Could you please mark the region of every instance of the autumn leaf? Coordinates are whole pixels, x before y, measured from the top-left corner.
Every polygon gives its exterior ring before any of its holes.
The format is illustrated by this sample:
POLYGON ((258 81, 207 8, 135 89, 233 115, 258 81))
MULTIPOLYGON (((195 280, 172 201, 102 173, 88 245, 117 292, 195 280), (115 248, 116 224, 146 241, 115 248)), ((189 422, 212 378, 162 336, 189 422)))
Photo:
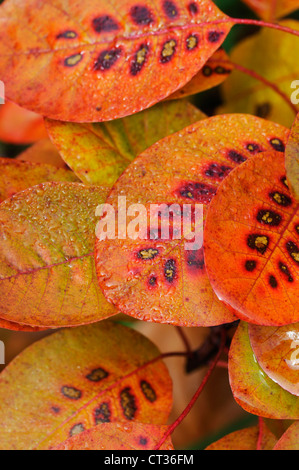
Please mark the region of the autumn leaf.
POLYGON ((299 450, 299 423, 298 421, 294 423, 293 423, 279 440, 276 445, 275 444, 274 450, 299 450))
POLYGON ((285 157, 285 162, 287 178, 290 185, 292 191, 297 200, 299 201, 299 112, 292 127, 290 135, 286 146, 285 157))
POLYGON ((267 418, 276 419, 299 419, 299 402, 298 397, 286 391, 271 379, 262 369, 259 365, 256 359, 250 343, 248 332, 248 323, 241 322, 234 336, 229 354, 229 375, 230 385, 236 402, 247 412, 267 418))
POLYGON ((101 123, 86 123, 81 124, 50 120, 45 121, 46 127, 50 137, 65 161, 85 184, 107 185, 112 186, 132 160, 138 155, 160 139, 178 131, 197 121, 206 117, 203 113, 186 101, 168 102, 163 102, 151 108, 131 116, 122 119, 101 123))
MULTIPOLYGON (((273 149, 268 139, 279 136, 285 138, 287 131, 276 125, 251 116, 241 115, 214 116, 192 125, 181 131, 160 141, 135 159, 118 180, 108 197, 107 201, 118 214, 118 196, 126 196, 126 208, 136 203, 143 204, 149 214, 151 204, 178 204, 180 212, 184 205, 202 204, 205 211, 224 178, 238 165, 259 152, 268 156, 273 149)), ((146 234, 147 240, 134 239, 128 236, 124 239, 96 240, 96 264, 100 285, 107 299, 116 305, 124 313, 145 320, 189 326, 209 326, 233 321, 235 317, 217 298, 211 287, 205 268, 204 254, 202 248, 185 249, 187 238, 181 229, 181 239, 170 238, 162 241, 159 233, 146 234)), ((125 229, 127 234, 134 214, 129 215, 125 229)), ((198 236, 202 235, 199 216, 198 236)))
POLYGON ((52 143, 49 138, 45 138, 38 141, 20 153, 16 158, 17 161, 24 161, 34 163, 38 163, 49 164, 59 168, 68 168, 66 164, 62 159, 56 147, 52 143))
MULTIPOLYGON (((290 99, 292 92, 291 83, 298 79, 299 73, 298 63, 295 58, 299 56, 299 42, 296 37, 276 30, 262 28, 259 32, 239 43, 230 53, 231 63, 239 64, 247 69, 251 70, 275 85, 285 95, 286 100, 266 83, 258 80, 253 76, 246 74, 239 70, 234 70, 229 77, 221 86, 224 104, 218 108, 217 113, 247 113, 261 117, 288 127, 293 123, 297 105, 291 105, 290 99)), ((292 20, 284 20, 279 24, 299 30, 298 21, 292 20)))
POLYGON ((220 47, 234 23, 209 0, 194 0, 186 3, 181 0, 166 1, 146 0, 141 4, 133 0, 119 0, 116 6, 103 0, 93 0, 81 5, 75 0, 69 0, 66 7, 64 0, 26 0, 21 6, 19 0, 7 0, 0 8, 0 75, 6 87, 6 94, 9 99, 24 107, 53 119, 77 122, 99 122, 118 118, 138 112, 162 100, 187 83, 203 66, 209 57, 220 47))
POLYGON ((209 445, 206 449, 211 451, 220 450, 224 450, 228 451, 235 450, 257 450, 258 443, 260 446, 259 450, 272 450, 277 441, 273 434, 269 431, 263 422, 262 437, 260 444, 259 441, 259 435, 260 431, 259 426, 255 426, 236 431, 229 434, 225 436, 219 440, 209 445))
POLYGON ((78 182, 78 179, 72 171, 66 169, 56 168, 54 166, 43 164, 36 164, 13 160, 8 158, 0 158, 0 170, 2 177, 0 181, 0 202, 12 196, 16 193, 36 185, 43 182, 49 182, 53 181, 62 182, 78 182))
POLYGON ((299 323, 295 324, 280 327, 268 327, 253 325, 249 325, 248 329, 251 346, 259 365, 269 377, 287 391, 294 395, 299 396, 299 385, 298 381, 299 371, 299 323))
POLYGON ((0 376, 0 393, 1 405, 0 414, 1 426, 0 445, 1 449, 19 450, 46 449, 55 447, 69 438, 98 424, 124 421, 123 426, 130 425, 134 420, 157 424, 166 424, 172 405, 172 390, 171 379, 164 363, 160 360, 152 362, 159 354, 157 348, 145 337, 129 328, 113 322, 106 321, 98 324, 70 329, 62 329, 30 346, 8 365, 0 376))
POLYGON ((26 109, 22 108, 11 102, 7 102, 4 104, 0 104, 0 140, 14 144, 28 144, 47 137, 47 133, 44 126, 43 117, 26 109))
POLYGON ((220 48, 213 55, 205 64, 201 70, 183 87, 168 97, 167 100, 178 99, 183 98, 202 92, 219 85, 225 81, 235 67, 230 63, 229 58, 224 49, 220 48))
POLYGON ((270 21, 274 22, 276 18, 277 19, 287 15, 298 9, 298 0, 243 0, 259 17, 266 21, 270 21))
POLYGON ((0 317, 11 322, 33 326, 48 327, 71 326, 97 321, 112 315, 117 312, 104 298, 98 286, 95 270, 93 254, 95 235, 94 230, 96 222, 95 211, 98 204, 103 203, 107 192, 99 187, 86 187, 79 183, 61 183, 53 182, 38 185, 21 192, 0 204, 0 288, 1 295, 0 317))
POLYGON ((266 151, 257 155, 230 174, 219 189, 209 208, 204 237, 205 258, 209 278, 214 289, 219 297, 237 311, 237 316, 252 323, 271 326, 278 326, 299 322, 298 284, 299 280, 298 259, 299 250, 298 246, 299 206, 290 193, 285 177, 284 150, 288 135, 288 129, 277 127, 276 132, 264 136, 262 146, 266 151))
MULTIPOLYGON (((153 450, 167 430, 167 426, 156 425, 133 422, 128 423, 103 423, 70 438, 53 450, 153 450)), ((168 436, 168 438, 159 450, 174 450, 171 440, 168 436)))
POLYGON ((11 322, 0 318, 0 328, 3 329, 20 332, 18 331, 27 332, 34 332, 46 330, 49 328, 44 328, 31 326, 18 323, 11 322))

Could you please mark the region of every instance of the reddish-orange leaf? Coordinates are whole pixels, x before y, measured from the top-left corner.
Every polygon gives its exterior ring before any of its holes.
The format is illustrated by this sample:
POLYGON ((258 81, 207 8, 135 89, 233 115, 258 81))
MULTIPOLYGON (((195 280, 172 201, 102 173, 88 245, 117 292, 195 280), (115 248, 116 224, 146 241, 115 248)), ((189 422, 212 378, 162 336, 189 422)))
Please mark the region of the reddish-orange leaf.
POLYGON ((0 140, 15 144, 27 144, 38 140, 47 137, 47 133, 44 124, 42 116, 22 108, 12 102, 8 102, 0 106, 0 140))
POLYGON ((16 193, 41 183, 49 181, 71 182, 75 182, 79 181, 75 174, 70 170, 59 168, 55 168, 54 166, 43 164, 35 164, 27 162, 13 160, 8 158, 0 158, 0 170, 1 174, 0 187, 0 202, 12 196, 16 193))
POLYGON ((275 444, 274 450, 299 450, 299 421, 296 421, 296 422, 292 424, 279 440, 276 445, 275 444))
POLYGON ((229 62, 229 58, 225 51, 221 48, 214 53, 212 57, 208 60, 200 71, 194 76, 192 80, 185 85, 185 86, 178 90, 167 98, 168 100, 173 99, 178 99, 193 95, 217 86, 221 84, 230 74, 235 67, 229 62))
POLYGON ((46 330, 47 328, 36 327, 22 324, 11 322, 0 318, 0 328, 9 330, 16 331, 33 332, 46 330))
MULTIPOLYGON (((117 423, 101 424, 68 439, 54 450, 152 450, 159 442, 167 430, 167 426, 156 425, 140 423, 123 423, 117 423)), ((169 437, 159 450, 173 450, 174 448, 169 437)))
POLYGON ((292 127, 288 141, 286 147, 285 158, 285 162, 287 178, 290 184, 291 189, 295 197, 299 202, 299 112, 292 127))
POLYGON ((0 397, 1 401, 0 416, 1 425, 0 442, 0 449, 19 450, 44 449, 56 447, 67 439, 98 424, 123 421, 125 426, 135 421, 161 425, 167 423, 172 405, 172 383, 167 369, 162 360, 153 360, 160 355, 156 347, 145 337, 134 330, 114 322, 106 321, 94 325, 60 330, 35 343, 24 351, 6 367, 0 376, 0 397))
POLYGON ((206 450, 214 451, 217 450, 257 450, 258 445, 260 450, 272 450, 277 441, 275 437, 269 430, 263 422, 262 430, 257 426, 252 427, 236 431, 227 435, 216 442, 215 442, 207 447, 206 450))
POLYGON ((5 84, 7 96, 22 106, 54 119, 80 122, 109 120, 134 113, 148 107, 165 98, 188 82, 203 66, 207 60, 224 41, 234 23, 209 0, 142 0, 119 0, 113 3, 102 0, 93 0, 83 3, 71 0, 66 3, 62 0, 25 0, 21 6, 19 0, 7 0, 0 8, 0 75, 5 84))
MULTIPOLYGON (((278 135, 284 137, 286 131, 279 126, 252 116, 242 115, 225 115, 203 120, 179 132, 160 141, 135 159, 119 179, 110 194, 107 201, 117 212, 118 196, 125 196, 127 207, 135 203, 143 203, 149 211, 150 204, 179 204, 181 209, 185 205, 203 204, 205 211, 221 182, 234 167, 261 151, 267 155, 274 149, 268 139, 278 135)), ((236 319, 217 298, 212 289, 205 270, 203 249, 185 250, 186 239, 173 240, 150 239, 148 234, 146 240, 134 239, 96 240, 96 264, 100 284, 108 300, 116 304, 122 312, 147 320, 193 326, 209 326, 228 322, 236 319)), ((134 216, 127 218, 128 227, 134 216)))
POLYGON ((266 21, 270 21, 275 22, 276 19, 283 17, 299 8, 298 0, 243 0, 256 14, 266 21))
POLYGON ((249 325, 249 335, 252 348, 256 358, 260 366, 271 379, 277 383, 283 388, 293 394, 299 396, 299 323, 291 325, 287 325, 282 327, 268 327, 253 325, 249 325))
POLYGON ((227 177, 210 206, 208 213, 205 234, 205 254, 208 273, 213 287, 219 297, 237 311, 237 315, 244 320, 261 325, 279 326, 299 321, 299 206, 291 194, 286 181, 284 159, 284 146, 289 132, 285 129, 278 126, 275 133, 268 133, 265 128, 262 138, 265 143, 261 144, 267 151, 258 155, 238 168, 227 177))

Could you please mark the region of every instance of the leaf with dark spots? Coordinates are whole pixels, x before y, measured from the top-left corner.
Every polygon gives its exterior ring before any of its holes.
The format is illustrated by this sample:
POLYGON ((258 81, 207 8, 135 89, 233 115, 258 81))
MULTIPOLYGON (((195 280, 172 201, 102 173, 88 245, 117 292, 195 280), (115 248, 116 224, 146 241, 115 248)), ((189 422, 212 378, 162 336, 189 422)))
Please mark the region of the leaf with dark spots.
MULTIPOLYGON (((100 187, 87 187, 80 183, 47 182, 22 191, 7 199, 0 206, 0 219, 1 223, 0 238, 0 289, 2 301, 0 307, 0 317, 7 321, 31 326, 46 327, 72 326, 97 321, 111 316, 117 313, 114 307, 106 301, 98 286, 95 270, 93 254, 95 237, 94 228, 96 224, 95 208, 106 200, 107 191, 100 187)), ((37 167, 36 175, 41 174, 41 169, 37 167)))
POLYGON ((0 75, 5 85, 7 98, 25 108, 52 119, 73 122, 103 122, 127 116, 152 106, 184 86, 201 69, 212 54, 220 47, 234 24, 232 20, 218 9, 211 0, 194 0, 192 9, 184 0, 144 0, 136 3, 125 0, 118 0, 117 5, 103 0, 89 0, 88 4, 78 4, 77 0, 43 0, 27 0, 21 6, 19 0, 8 0, 1 6, 0 21, 0 75), (141 43, 147 44, 148 52, 141 71, 137 72, 139 67, 132 65, 129 59, 133 58, 141 43), (38 15, 32 16, 32 11, 38 11, 38 15), (203 39, 194 42, 197 37, 203 39))
MULTIPOLYGON (((146 422, 156 425, 163 425, 167 422, 172 406, 172 383, 167 369, 162 360, 151 361, 161 354, 148 339, 132 329, 115 322, 105 321, 97 324, 70 329, 62 329, 33 344, 12 361, 0 375, 0 397, 2 405, 0 411, 1 426, 0 445, 1 449, 27 450, 46 450, 57 446, 71 436, 77 436, 97 424, 99 429, 106 423, 118 422, 123 429, 130 425, 132 430, 135 421, 146 422), (99 376, 99 370, 107 371, 107 375, 99 381, 91 380, 87 377, 99 376), (123 410, 131 411, 134 400, 134 416, 127 417, 123 410), (146 390, 141 389, 140 380, 147 384, 146 390), (156 400, 147 399, 155 393, 156 400)), ((152 433, 139 433, 148 437, 150 444, 152 433)))
MULTIPOLYGON (((236 317, 215 295, 208 279, 203 260, 204 256, 200 249, 202 231, 200 225, 200 216, 196 219, 195 205, 203 204, 204 220, 207 208, 227 174, 231 175, 240 162, 233 161, 228 155, 228 151, 233 151, 249 160, 255 155, 248 143, 255 142, 263 151, 258 154, 268 158, 274 151, 268 140, 274 135, 285 140, 288 131, 279 126, 251 116, 239 115, 217 116, 198 122, 171 136, 162 139, 137 157, 119 178, 106 201, 118 211, 118 196, 125 194, 127 207, 135 203, 143 204, 148 215, 153 204, 163 212, 159 219, 160 226, 154 228, 142 226, 140 233, 147 240, 128 238, 124 240, 97 240, 95 255, 99 282, 106 298, 124 313, 140 319, 186 326, 211 326, 233 321, 236 317), (183 232, 181 215, 185 205, 186 217, 188 210, 192 229, 190 235, 197 229, 199 247, 194 243, 193 248, 186 250, 187 234, 183 232), (169 236, 162 237, 163 229, 169 228, 169 236), (136 253, 142 253, 146 259, 140 259, 136 253)), ((260 254, 265 238, 257 239, 252 255, 260 254)), ((127 225, 121 228, 127 230, 132 219, 128 218, 127 225)), ((227 270, 229 265, 224 262, 222 270, 227 270)), ((246 272, 244 259, 242 269, 246 272)))
MULTIPOLYGON (((68 439, 53 450, 94 450, 120 450, 124 451, 131 450, 153 450, 166 432, 168 428, 167 426, 139 423, 124 423, 118 422, 116 423, 102 424, 92 428, 74 437, 68 439)), ((168 437, 159 450, 174 450, 171 440, 168 437)))
MULTIPOLYGON (((299 321, 299 250, 298 235, 295 228, 299 220, 299 206, 282 182, 285 169, 284 154, 273 149, 269 152, 258 153, 231 173, 223 182, 209 207, 205 231, 205 258, 207 270, 211 283, 218 296, 237 311, 237 316, 246 321, 260 325, 281 326, 299 321), (229 276, 227 271, 229 266, 229 276)), ((288 129, 281 128, 277 135, 283 143, 288 135, 288 129)))

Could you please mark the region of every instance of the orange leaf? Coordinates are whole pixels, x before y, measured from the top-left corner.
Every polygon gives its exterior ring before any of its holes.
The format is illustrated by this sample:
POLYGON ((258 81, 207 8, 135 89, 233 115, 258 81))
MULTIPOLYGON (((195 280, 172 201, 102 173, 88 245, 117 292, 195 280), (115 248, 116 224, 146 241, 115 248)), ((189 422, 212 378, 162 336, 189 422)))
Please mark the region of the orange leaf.
MULTIPOLYGON (((259 427, 257 426, 252 427, 236 431, 227 435, 216 442, 215 442, 207 447, 206 450, 214 451, 217 450, 257 450, 257 445, 259 437, 259 427)), ((264 423, 263 425, 263 432, 262 439, 260 445, 260 450, 272 450, 277 441, 273 434, 268 430, 264 423)))
POLYGON ((25 161, 33 163, 43 163, 50 164, 56 167, 61 168, 67 168, 67 166, 60 156, 58 151, 54 145, 49 139, 42 139, 35 143, 17 156, 16 159, 17 160, 25 161))
POLYGON ((43 117, 26 109, 22 108, 12 102, 8 102, 0 106, 0 140, 15 144, 28 144, 48 136, 44 126, 43 117))
POLYGON ((161 354, 156 347, 146 338, 132 329, 110 321, 106 321, 98 324, 70 329, 62 329, 46 337, 30 346, 8 365, 0 375, 0 397, 1 401, 0 416, 1 423, 0 448, 14 450, 48 449, 56 446, 73 436, 98 424, 123 421, 125 426, 136 420, 159 425, 167 422, 172 405, 172 383, 167 369, 162 360, 152 361, 161 354))
MULTIPOLYGON (((118 213, 118 196, 126 196, 126 207, 138 202, 145 205, 148 212, 151 204, 187 204, 203 204, 205 211, 221 182, 233 168, 258 152, 269 152, 269 148, 273 150, 266 137, 260 138, 259 133, 264 132, 271 136, 278 133, 285 135, 286 131, 279 126, 251 116, 241 115, 214 116, 194 124, 177 133, 158 142, 134 160, 116 183, 107 200, 118 213)), ((186 239, 182 236, 180 240, 150 239, 147 233, 148 239, 144 240, 127 238, 123 239, 96 240, 96 264, 100 285, 107 299, 128 315, 147 320, 189 326, 209 326, 233 321, 235 317, 217 298, 212 289, 205 268, 203 250, 185 250, 186 239)), ((132 218, 127 217, 128 227, 132 218)))
POLYGON ((274 448, 274 450, 299 450, 299 421, 293 423, 283 435, 279 440, 274 448))
POLYGON ((109 120, 128 115, 146 108, 165 98, 188 82, 203 66, 207 60, 224 41, 234 23, 209 0, 191 0, 187 2, 180 0, 144 0, 142 4, 135 0, 120 0, 113 5, 104 0, 91 0, 83 5, 74 0, 68 1, 66 6, 64 0, 27 0, 21 6, 19 0, 7 0, 0 8, 0 75, 5 84, 8 98, 29 109, 53 119, 80 122, 109 120), (39 15, 32 14, 38 10, 39 15))
MULTIPOLYGON (((162 437, 167 430, 167 426, 163 426, 140 423, 111 423, 107 424, 101 424, 68 439, 54 450, 152 450, 162 437)), ((174 450, 172 443, 169 437, 160 448, 160 450, 174 450)))
POLYGON ((243 0, 254 12, 264 20, 273 22, 277 19, 282 17, 298 9, 298 0, 243 0))
POLYGON ((286 182, 284 159, 284 149, 288 134, 288 130, 278 126, 275 132, 267 132, 266 127, 258 138, 262 147, 265 151, 244 164, 230 174, 223 183, 211 204, 208 213, 205 234, 205 254, 208 273, 213 287, 219 297, 237 311, 237 315, 246 321, 263 325, 282 325, 299 321, 299 292, 298 288, 299 276, 299 206, 291 195, 286 182))

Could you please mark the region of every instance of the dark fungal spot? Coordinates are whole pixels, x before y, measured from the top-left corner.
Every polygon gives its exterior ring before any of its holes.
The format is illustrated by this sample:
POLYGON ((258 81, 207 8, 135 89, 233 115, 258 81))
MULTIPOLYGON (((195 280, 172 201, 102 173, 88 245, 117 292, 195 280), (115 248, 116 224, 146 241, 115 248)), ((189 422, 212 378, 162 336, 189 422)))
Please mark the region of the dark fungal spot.
POLYGON ((294 279, 287 265, 280 261, 278 265, 280 270, 287 278, 288 282, 292 283, 293 281, 294 283, 294 279))
POLYGON ((257 262, 254 260, 247 260, 245 263, 245 268, 248 272, 252 272, 256 269, 257 265, 257 262))
POLYGON ((97 59, 94 64, 94 69, 95 71, 102 70, 102 71, 109 70, 117 61, 121 55, 123 49, 119 48, 114 48, 116 49, 105 50, 103 51, 99 54, 97 59))
POLYGON ((238 152, 234 150, 229 150, 227 156, 233 161, 238 164, 245 162, 247 159, 247 158, 238 152))
POLYGON ((67 398, 74 400, 77 400, 81 398, 82 396, 82 392, 78 389, 74 387, 67 386, 63 386, 61 389, 62 394, 67 398))
POLYGON ((262 147, 259 144, 255 143, 248 143, 246 146, 246 148, 250 153, 255 154, 259 153, 263 151, 262 147))
POLYGON ((162 6, 163 6, 163 10, 166 16, 171 19, 174 18, 176 18, 178 15, 178 10, 174 2, 170 0, 164 0, 162 6))
POLYGON ((202 74, 206 77, 208 77, 212 75, 213 74, 213 70, 210 66, 206 65, 205 65, 202 70, 202 74))
POLYGON ((282 220, 282 217, 278 214, 277 213, 270 210, 259 210, 257 215, 257 219, 260 223, 272 226, 279 226, 282 220))
POLYGON ((250 249, 256 250, 263 255, 266 251, 268 247, 269 243, 269 237, 265 235, 261 234, 250 234, 247 239, 247 244, 250 249))
POLYGON ((69 434, 70 437, 77 435, 85 431, 84 425, 82 423, 78 423, 73 426, 70 431, 69 434))
POLYGON ((186 255, 186 261, 189 268, 193 270, 203 270, 205 266, 204 259, 203 251, 202 249, 200 250, 196 250, 188 251, 186 255))
POLYGON ((95 408, 93 413, 95 424, 97 425, 101 423, 107 423, 111 421, 111 412, 110 407, 108 402, 103 402, 101 405, 96 408, 95 408))
POLYGON ((283 193, 276 191, 274 192, 269 193, 269 197, 277 204, 284 207, 289 207, 291 204, 292 206, 292 199, 287 195, 283 193))
POLYGON ((189 36, 188 37, 186 40, 186 46, 189 51, 193 50, 198 47, 199 40, 198 36, 194 34, 193 34, 189 36))
POLYGON ((150 287, 155 287, 157 284, 157 278, 155 276, 151 276, 148 281, 150 287))
POLYGON ((285 146, 283 142, 278 138, 274 138, 270 139, 270 141, 271 146, 277 151, 282 152, 286 151, 285 150, 285 146))
POLYGON ((81 53, 77 53, 77 54, 72 55, 68 57, 64 60, 64 65, 67 67, 73 67, 80 63, 83 58, 83 56, 81 53))
POLYGON ((276 289, 278 286, 278 284, 277 280, 274 275, 269 275, 269 285, 274 289, 276 289))
POLYGON ((120 28, 118 24, 114 18, 108 15, 102 15, 104 16, 99 16, 93 19, 92 22, 92 26, 95 32, 101 34, 99 33, 107 32, 116 31, 120 28))
POLYGON ((144 396, 148 401, 152 403, 156 401, 157 400, 157 396, 155 391, 149 383, 148 381, 143 380, 141 381, 140 382, 140 387, 142 392, 144 396))
POLYGON ((159 250, 154 248, 145 248, 138 251, 137 256, 140 259, 145 260, 149 260, 153 259, 159 254, 159 250))
POLYGON ((143 68, 146 62, 149 50, 149 46, 146 44, 141 44, 134 57, 134 58, 131 63, 130 68, 130 72, 132 76, 135 76, 139 74, 143 68))
POLYGON ((286 244, 286 248, 289 254, 294 261, 298 264, 299 264, 299 249, 297 245, 292 241, 288 241, 286 244))
POLYGON ((209 177, 219 179, 221 180, 227 176, 232 170, 232 168, 225 165, 220 164, 216 163, 211 163, 208 167, 204 172, 205 175, 209 177))
POLYGON ((188 9, 191 15, 194 16, 198 13, 198 5, 196 3, 192 2, 188 4, 188 9))
POLYGON ((149 25, 153 23, 154 19, 151 12, 146 6, 140 5, 136 5, 131 8, 130 13, 131 17, 133 21, 136 25, 149 25))
POLYGON ((208 34, 207 38, 210 43, 215 43, 219 42, 224 33, 219 31, 209 31, 208 34))
POLYGON ((131 387, 125 387, 120 393, 120 402, 123 413, 126 419, 131 420, 133 420, 137 411, 137 408, 135 396, 131 393, 131 387))
POLYGON ((165 278, 168 283, 172 283, 174 280, 176 276, 177 271, 176 262, 174 259, 170 259, 166 261, 164 265, 164 274, 165 278))
POLYGON ((255 115, 261 118, 267 118, 269 115, 271 111, 271 107, 270 103, 261 103, 263 104, 258 104, 255 109, 255 115))
POLYGON ((170 39, 163 44, 161 52, 160 61, 162 63, 168 63, 172 59, 175 54, 176 50, 177 42, 175 39, 170 39))
POLYGON ((139 440, 139 444, 143 446, 146 446, 148 442, 147 438, 145 437, 140 436, 139 440))
POLYGON ((90 381, 95 382, 99 382, 109 376, 109 373, 105 370, 102 368, 97 368, 93 370, 85 377, 90 381))
POLYGON ((61 410, 60 407, 56 406, 52 406, 51 409, 55 414, 59 414, 61 410))
POLYGON ((181 197, 182 197, 202 203, 209 204, 212 199, 216 193, 217 189, 213 186, 203 183, 198 183, 190 182, 181 186, 178 192, 181 197))
POLYGON ((222 66, 217 66, 216 68, 215 66, 214 72, 219 75, 231 74, 231 70, 226 68, 222 66))
POLYGON ((56 39, 73 39, 78 37, 76 31, 71 30, 67 30, 61 33, 56 36, 56 39))

